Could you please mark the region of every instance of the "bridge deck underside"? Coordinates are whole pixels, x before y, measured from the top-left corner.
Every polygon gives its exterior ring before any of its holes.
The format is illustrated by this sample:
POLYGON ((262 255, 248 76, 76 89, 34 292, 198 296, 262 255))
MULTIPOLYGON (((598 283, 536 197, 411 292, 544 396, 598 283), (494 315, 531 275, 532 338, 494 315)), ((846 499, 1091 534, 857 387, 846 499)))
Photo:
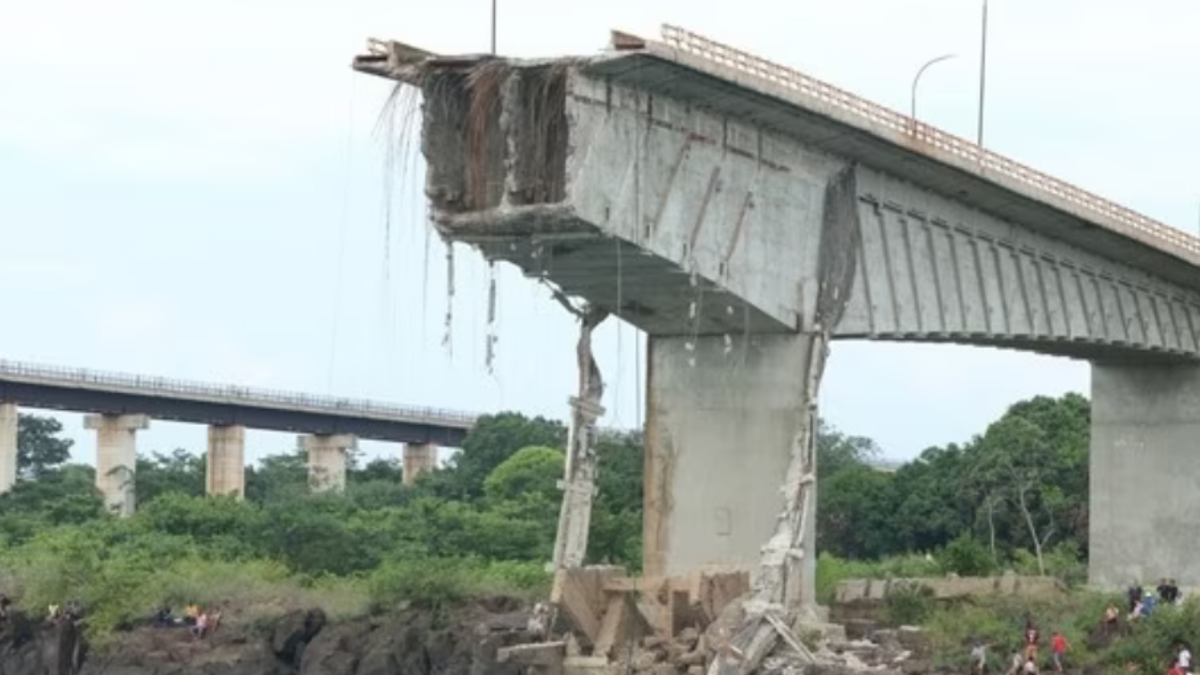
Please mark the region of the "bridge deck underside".
POLYGON ((568 296, 583 297, 652 335, 672 336, 794 332, 796 328, 778 321, 707 278, 688 273, 680 264, 603 233, 598 227, 571 215, 567 209, 539 206, 492 212, 487 216, 450 217, 445 224, 454 240, 476 246, 487 259, 506 261, 519 267, 528 278, 546 279, 568 296))

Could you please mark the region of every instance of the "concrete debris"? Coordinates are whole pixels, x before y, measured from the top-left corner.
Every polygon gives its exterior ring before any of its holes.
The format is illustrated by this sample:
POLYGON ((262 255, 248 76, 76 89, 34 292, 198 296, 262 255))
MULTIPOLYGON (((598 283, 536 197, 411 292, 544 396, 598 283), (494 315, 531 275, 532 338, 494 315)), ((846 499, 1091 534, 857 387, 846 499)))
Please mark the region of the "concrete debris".
POLYGON ((788 626, 778 606, 753 602, 747 572, 709 572, 666 579, 644 579, 626 576, 622 568, 596 566, 557 571, 551 602, 558 612, 558 620, 539 644, 507 651, 505 657, 511 663, 530 663, 529 675, 702 675, 719 662, 740 675, 755 673, 786 675, 924 675, 931 672, 930 642, 920 628, 880 629, 859 624, 851 632, 815 611, 788 626), (768 648, 751 639, 744 648, 737 643, 747 625, 766 626, 771 632, 768 648))

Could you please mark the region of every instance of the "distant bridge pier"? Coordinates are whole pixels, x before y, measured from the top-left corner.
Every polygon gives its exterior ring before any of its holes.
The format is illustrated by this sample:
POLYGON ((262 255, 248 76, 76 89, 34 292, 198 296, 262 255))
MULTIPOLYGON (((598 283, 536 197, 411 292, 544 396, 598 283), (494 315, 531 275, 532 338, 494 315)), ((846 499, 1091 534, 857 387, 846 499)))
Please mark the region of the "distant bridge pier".
POLYGON ((149 416, 140 414, 88 414, 84 420, 84 428, 96 431, 97 443, 97 459, 96 486, 102 495, 107 509, 123 517, 133 515, 136 504, 135 479, 136 459, 136 431, 149 428, 149 416))
POLYGON ((351 434, 311 434, 299 436, 300 446, 307 454, 308 475, 310 488, 315 492, 343 492, 346 484, 346 453, 350 450, 357 448, 357 437, 351 434))
POLYGON ((1092 364, 1089 514, 1089 583, 1104 588, 1125 587, 1135 581, 1152 584, 1162 578, 1174 578, 1183 586, 1200 585, 1200 545, 1196 541, 1195 528, 1200 509, 1200 472, 1195 468, 1200 447, 1200 366, 1179 364, 1092 364))
POLYGON ((206 471, 206 494, 210 496, 234 496, 238 499, 244 498, 245 474, 244 450, 245 446, 245 428, 237 425, 209 425, 208 436, 206 471))
POLYGON ((18 443, 18 408, 15 403, 7 402, 0 402, 0 494, 4 494, 10 491, 15 484, 17 475, 18 443))
POLYGON ((437 464, 438 446, 433 443, 405 443, 403 451, 403 485, 412 487, 418 477, 434 470, 437 464))

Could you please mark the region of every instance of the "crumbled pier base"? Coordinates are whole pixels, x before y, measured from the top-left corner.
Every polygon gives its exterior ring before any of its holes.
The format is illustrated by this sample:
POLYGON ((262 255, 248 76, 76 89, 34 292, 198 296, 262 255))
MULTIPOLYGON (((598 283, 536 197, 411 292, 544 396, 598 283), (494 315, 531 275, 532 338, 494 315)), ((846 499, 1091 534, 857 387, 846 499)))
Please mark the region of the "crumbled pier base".
MULTIPOLYGON (((604 566, 558 571, 551 599, 556 614, 543 642, 501 648, 498 658, 530 675, 704 675, 717 659, 738 663, 740 655, 732 637, 746 622, 746 602, 752 595, 746 571, 702 571, 685 577, 650 579, 627 575, 622 568, 604 566)), ((848 638, 845 628, 812 617, 791 625, 779 624, 780 638, 771 654, 745 672, 820 675, 867 672, 889 675, 920 675, 931 670, 928 640, 920 629, 907 627, 893 630, 871 628, 848 638)))

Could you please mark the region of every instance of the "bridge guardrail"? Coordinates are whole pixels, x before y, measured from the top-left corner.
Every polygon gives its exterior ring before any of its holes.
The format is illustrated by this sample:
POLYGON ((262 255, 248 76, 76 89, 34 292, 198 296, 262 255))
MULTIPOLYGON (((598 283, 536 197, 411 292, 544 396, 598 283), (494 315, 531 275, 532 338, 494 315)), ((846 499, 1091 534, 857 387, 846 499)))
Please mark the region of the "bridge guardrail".
POLYGON ((1097 195, 1008 158, 983 149, 977 144, 918 121, 908 116, 785 66, 775 63, 675 26, 663 24, 661 37, 668 46, 706 59, 803 94, 853 114, 869 122, 909 136, 933 148, 977 164, 981 171, 990 171, 1047 194, 1117 223, 1121 228, 1107 227, 1128 235, 1140 233, 1157 242, 1159 247, 1200 264, 1200 239, 1183 231, 1152 219, 1097 195))
POLYGON ((214 399, 251 405, 267 404, 282 407, 339 413, 358 414, 402 421, 468 428, 474 424, 478 416, 470 413, 445 409, 413 407, 355 398, 330 397, 268 389, 212 384, 169 378, 71 368, 0 360, 0 376, 26 381, 55 383, 69 385, 93 385, 99 388, 132 391, 153 395, 168 395, 214 399))

